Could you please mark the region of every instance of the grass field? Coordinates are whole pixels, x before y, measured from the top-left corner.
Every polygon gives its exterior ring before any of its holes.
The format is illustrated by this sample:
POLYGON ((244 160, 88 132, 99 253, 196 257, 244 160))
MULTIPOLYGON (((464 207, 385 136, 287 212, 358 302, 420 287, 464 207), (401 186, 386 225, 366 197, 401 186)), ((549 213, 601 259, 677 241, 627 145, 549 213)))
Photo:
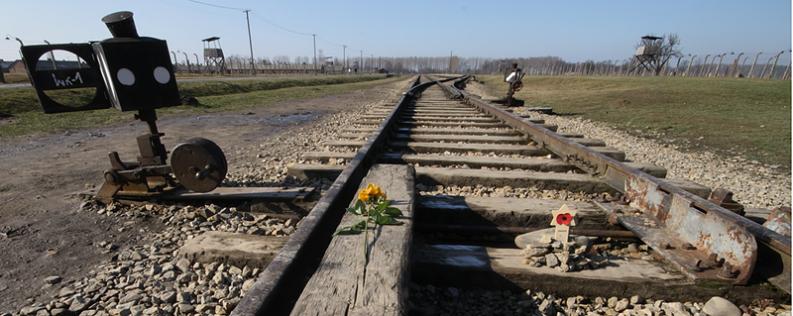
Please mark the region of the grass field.
MULTIPOLYGON (((774 81, 739 79, 688 78, 660 77, 526 77, 524 81, 524 88, 516 95, 530 106, 551 106, 557 113, 574 115, 606 123, 612 126, 638 135, 658 138, 684 145, 690 149, 707 149, 722 153, 740 154, 746 158, 789 168, 791 158, 791 81, 774 81)), ((478 76, 493 95, 504 95, 507 89, 500 76, 478 76)))
MULTIPOLYGON (((178 106, 158 110, 159 116, 227 111, 263 106, 284 100, 312 98, 341 93, 367 88, 402 79, 398 77, 386 78, 382 75, 369 76, 312 76, 249 80, 195 82, 179 83, 181 96, 195 96, 200 104, 196 106, 178 106)), ((0 114, 14 116, 9 120, 0 119, 0 137, 4 137, 55 132, 67 130, 100 126, 120 122, 132 121, 132 113, 123 113, 113 109, 54 114, 44 114, 32 88, 0 89, 0 114)), ((86 99, 87 93, 59 91, 59 102, 80 102, 86 99)))

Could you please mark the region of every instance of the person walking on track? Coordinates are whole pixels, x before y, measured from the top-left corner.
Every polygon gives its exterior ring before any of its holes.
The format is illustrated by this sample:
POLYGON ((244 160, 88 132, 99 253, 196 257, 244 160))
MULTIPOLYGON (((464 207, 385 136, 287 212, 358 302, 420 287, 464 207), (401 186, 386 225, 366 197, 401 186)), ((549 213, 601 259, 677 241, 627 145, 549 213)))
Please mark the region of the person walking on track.
POLYGON ((522 87, 522 80, 523 74, 517 63, 513 63, 511 72, 506 75, 505 80, 508 84, 508 90, 505 102, 505 106, 513 106, 513 96, 515 92, 519 91, 522 87))

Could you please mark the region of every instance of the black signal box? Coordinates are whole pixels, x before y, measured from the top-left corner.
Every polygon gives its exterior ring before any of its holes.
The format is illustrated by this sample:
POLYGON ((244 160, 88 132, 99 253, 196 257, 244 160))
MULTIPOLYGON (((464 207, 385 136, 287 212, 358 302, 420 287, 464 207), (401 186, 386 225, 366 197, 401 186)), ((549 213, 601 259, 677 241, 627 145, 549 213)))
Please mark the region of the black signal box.
POLYGON ((106 16, 103 20, 115 37, 106 40, 83 43, 23 46, 21 50, 31 83, 35 89, 45 113, 55 113, 103 109, 111 106, 121 111, 146 111, 158 108, 180 105, 180 97, 166 41, 154 38, 138 36, 131 12, 122 11, 106 16), (75 105, 64 105, 47 95, 47 91, 80 88, 95 88, 95 95, 87 104, 75 105), (76 67, 55 69, 39 59, 56 50, 62 50, 75 54, 79 59, 73 63, 76 67))
POLYGON ((180 105, 180 98, 166 41, 152 38, 142 37, 140 38, 114 38, 91 44, 98 63, 110 103, 115 108, 122 111, 133 111, 180 105))

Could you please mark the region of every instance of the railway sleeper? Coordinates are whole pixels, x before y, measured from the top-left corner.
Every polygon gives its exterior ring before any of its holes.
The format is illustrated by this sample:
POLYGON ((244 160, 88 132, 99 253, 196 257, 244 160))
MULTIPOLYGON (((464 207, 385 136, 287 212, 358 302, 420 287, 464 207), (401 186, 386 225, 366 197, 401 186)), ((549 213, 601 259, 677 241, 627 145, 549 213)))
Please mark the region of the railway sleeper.
POLYGON ((398 141, 433 142, 438 142, 442 141, 447 142, 487 143, 526 144, 528 144, 528 138, 523 136, 493 136, 471 135, 439 134, 420 134, 398 133, 393 136, 393 139, 398 141))
MULTIPOLYGON (((364 188, 368 183, 376 183, 388 194, 393 206, 399 208, 404 215, 398 219, 402 225, 392 225, 380 226, 366 234, 333 236, 318 267, 309 280, 292 310, 290 315, 401 315, 407 312, 406 300, 409 281, 409 256, 412 240, 412 223, 414 199, 413 168, 406 165, 387 165, 381 164, 373 166, 362 182, 359 190, 364 188)), ((351 225, 361 220, 361 217, 346 212, 341 221, 340 226, 351 225)))
MULTIPOLYGON (((513 169, 522 169, 542 171, 564 172, 578 169, 574 166, 567 164, 560 160, 537 157, 514 158, 508 157, 457 156, 422 154, 407 154, 395 152, 383 153, 379 161, 387 163, 407 163, 423 165, 458 166, 464 165, 473 168, 487 167, 492 168, 499 168, 503 167, 513 169)), ((315 161, 326 162, 332 159, 340 159, 349 160, 353 158, 356 153, 350 152, 307 152, 302 155, 302 159, 315 161)), ((625 164, 635 169, 637 169, 659 178, 665 178, 667 173, 665 168, 651 164, 636 162, 625 162, 625 164)))
POLYGON ((408 151, 414 153, 440 153, 447 152, 466 153, 470 152, 479 153, 490 153, 510 155, 515 154, 530 156, 548 155, 548 152, 543 149, 530 145, 491 144, 452 143, 416 142, 410 142, 397 141, 389 143, 389 147, 398 151, 408 151))
POLYGON ((562 205, 566 205, 577 210, 576 221, 576 229, 617 229, 617 227, 609 225, 606 211, 591 202, 584 202, 549 199, 538 199, 495 197, 451 196, 422 196, 417 199, 416 222, 423 224, 432 224, 478 226, 489 226, 520 227, 534 229, 546 229, 553 218, 549 210, 559 209, 562 205))
MULTIPOLYGON (((524 135, 514 130, 508 129, 487 129, 465 128, 427 128, 417 127, 415 128, 405 127, 393 129, 396 132, 415 134, 451 134, 470 135, 517 136, 524 135)), ((373 128, 363 128, 359 127, 357 128, 346 128, 342 130, 342 132, 349 133, 372 133, 376 130, 373 128)))
MULTIPOLYGON (((403 118, 409 118, 433 120, 453 119, 460 120, 487 121, 495 121, 495 119, 491 116, 479 113, 452 113, 448 112, 444 113, 426 113, 406 112, 402 112, 399 116, 403 118)), ((360 118, 365 119, 379 119, 391 114, 389 113, 384 113, 380 114, 374 113, 368 113, 360 116, 360 118)))
POLYGON ((422 167, 416 167, 417 182, 430 185, 456 186, 478 186, 476 185, 499 187, 507 186, 516 187, 533 187, 541 189, 562 189, 574 192, 599 193, 604 192, 615 192, 608 184, 597 178, 586 174, 524 171, 520 170, 502 171, 478 169, 422 167))
MULTIPOLYGON (((546 151, 530 145, 494 144, 464 143, 458 143, 412 142, 398 141, 389 143, 389 147, 393 149, 409 151, 418 153, 441 152, 452 152, 465 153, 469 152, 482 153, 511 154, 519 154, 532 156, 548 154, 546 151)), ((331 147, 352 148, 360 148, 366 142, 359 140, 340 140, 327 143, 326 145, 331 147)))
MULTIPOLYGON (((462 109, 449 110, 427 109, 405 109, 400 113, 407 114, 411 114, 431 116, 463 115, 483 116, 487 117, 487 115, 474 109, 468 109, 470 110, 462 109)), ((391 113, 391 110, 373 110, 367 113, 371 114, 375 114, 386 115, 391 113)))
MULTIPOLYGON (((416 176, 419 182, 431 185, 445 185, 474 186, 478 185, 491 186, 536 187, 547 189, 565 189, 571 191, 594 193, 607 192, 613 192, 608 185, 598 179, 588 175, 571 173, 550 173, 514 170, 510 171, 497 171, 480 169, 416 167, 416 176)), ((309 164, 290 164, 288 168, 287 174, 300 179, 317 178, 333 179, 340 174, 344 167, 339 165, 309 164)))
POLYGON ((448 127, 469 127, 492 128, 508 128, 509 126, 503 123, 499 122, 490 123, 476 122, 467 122, 463 121, 455 122, 451 121, 443 122, 420 120, 401 120, 398 122, 400 125, 419 126, 425 126, 448 127))
MULTIPOLYGON (((541 157, 528 157, 522 158, 500 157, 466 156, 455 156, 424 154, 409 154, 394 152, 381 154, 380 161, 386 163, 407 163, 420 165, 459 166, 467 166, 471 168, 479 168, 483 167, 494 168, 503 168, 558 172, 577 171, 577 168, 560 160, 541 157)), ((289 174, 301 178, 335 178, 345 166, 341 165, 299 164, 289 166, 289 174)), ((307 152, 302 155, 304 160, 326 162, 332 159, 343 159, 348 161, 354 157, 355 153, 351 152, 307 152)), ((665 168, 650 164, 631 162, 625 163, 634 168, 648 173, 658 178, 663 178, 667 175, 665 168)), ((709 193, 709 188, 679 180, 670 180, 671 182, 688 187, 698 195, 709 193)))
POLYGON ((528 289, 561 296, 618 297, 628 297, 636 295, 658 299, 679 301, 706 300, 714 296, 726 296, 739 303, 747 304, 757 297, 778 298, 784 300, 784 295, 767 286, 760 285, 737 287, 728 284, 707 282, 697 283, 657 261, 634 260, 618 257, 609 259, 610 264, 598 269, 563 272, 545 266, 533 267, 524 263, 525 257, 520 249, 496 247, 484 245, 450 244, 424 244, 415 244, 414 263, 411 276, 414 283, 422 285, 429 284, 438 287, 473 288, 483 290, 494 290, 522 292, 528 289))

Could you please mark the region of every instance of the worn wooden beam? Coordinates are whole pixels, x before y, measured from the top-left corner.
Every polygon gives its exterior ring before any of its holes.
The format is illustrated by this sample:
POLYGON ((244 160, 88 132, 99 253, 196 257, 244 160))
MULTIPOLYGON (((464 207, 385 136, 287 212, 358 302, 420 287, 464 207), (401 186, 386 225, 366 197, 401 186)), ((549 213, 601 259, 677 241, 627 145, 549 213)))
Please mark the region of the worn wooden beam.
MULTIPOLYGON (((317 270, 310 279, 290 315, 345 315, 366 314, 374 310, 378 311, 378 315, 401 315, 407 312, 406 300, 407 284, 409 277, 409 251, 412 239, 412 226, 414 191, 414 176, 412 167, 405 165, 380 164, 372 167, 366 177, 361 183, 360 190, 370 183, 378 184, 387 194, 393 205, 403 211, 403 217, 399 218, 401 225, 388 225, 370 229, 367 234, 347 235, 338 235, 333 237, 317 270), (368 249, 368 257, 364 249, 368 249)), ((361 220, 360 216, 346 212, 339 226, 351 225, 361 220)))

